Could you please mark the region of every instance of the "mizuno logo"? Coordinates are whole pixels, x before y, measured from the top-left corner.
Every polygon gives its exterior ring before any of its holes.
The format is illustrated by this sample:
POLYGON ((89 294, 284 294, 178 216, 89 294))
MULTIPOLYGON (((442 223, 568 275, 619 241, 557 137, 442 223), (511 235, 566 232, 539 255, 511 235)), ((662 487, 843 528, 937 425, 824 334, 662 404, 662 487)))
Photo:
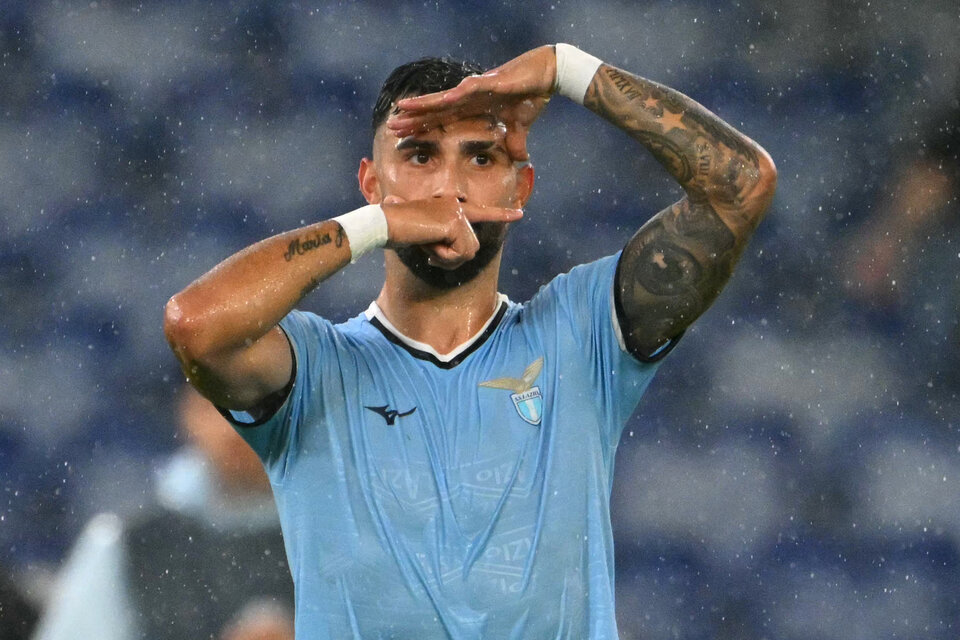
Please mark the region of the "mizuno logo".
POLYGON ((398 417, 404 417, 413 414, 416 410, 416 406, 405 412, 400 412, 393 409, 389 409, 388 405, 374 407, 370 406, 365 406, 365 408, 374 412, 383 417, 388 426, 393 426, 398 417))
POLYGON ((480 387, 500 389, 512 391, 511 398, 520 417, 525 421, 533 425, 539 425, 542 419, 543 407, 543 400, 539 387, 533 385, 544 366, 544 358, 540 357, 528 366, 519 378, 506 377, 493 379, 479 383, 480 387))

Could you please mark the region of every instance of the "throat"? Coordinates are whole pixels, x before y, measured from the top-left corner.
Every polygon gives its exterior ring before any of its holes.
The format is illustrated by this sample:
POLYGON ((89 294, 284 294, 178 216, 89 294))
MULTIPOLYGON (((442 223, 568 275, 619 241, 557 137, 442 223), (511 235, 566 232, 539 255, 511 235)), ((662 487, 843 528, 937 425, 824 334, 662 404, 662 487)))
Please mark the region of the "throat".
POLYGON ((384 308, 383 294, 368 309, 367 316, 393 341, 415 352, 421 352, 442 363, 448 363, 455 360, 473 347, 488 335, 507 306, 507 297, 496 293, 481 304, 458 305, 436 300, 426 300, 413 304, 405 304, 396 309, 392 307, 384 308))
POLYGON ((453 354, 482 332, 496 314, 506 297, 497 292, 500 255, 466 283, 449 289, 441 289, 430 286, 403 265, 395 252, 387 251, 386 256, 386 279, 374 305, 378 309, 381 322, 403 338, 428 347, 430 351, 442 356, 453 354))

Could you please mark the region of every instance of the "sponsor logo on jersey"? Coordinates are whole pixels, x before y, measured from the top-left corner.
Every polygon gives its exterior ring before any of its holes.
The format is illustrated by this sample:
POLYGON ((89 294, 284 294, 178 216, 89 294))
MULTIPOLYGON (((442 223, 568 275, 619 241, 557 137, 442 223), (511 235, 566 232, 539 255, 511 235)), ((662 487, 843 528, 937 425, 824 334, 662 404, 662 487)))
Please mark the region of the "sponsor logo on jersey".
POLYGON ((393 426, 397 418, 404 417, 410 415, 416 411, 416 406, 409 410, 404 412, 398 411, 394 409, 390 409, 388 404, 381 406, 365 406, 365 408, 374 412, 383 417, 388 426, 393 426))
POLYGON ((540 357, 528 366, 519 378, 504 377, 478 383, 480 387, 492 388, 513 391, 510 397, 518 413, 522 419, 532 425, 540 425, 543 412, 543 399, 539 386, 533 386, 543 367, 544 358, 540 357))

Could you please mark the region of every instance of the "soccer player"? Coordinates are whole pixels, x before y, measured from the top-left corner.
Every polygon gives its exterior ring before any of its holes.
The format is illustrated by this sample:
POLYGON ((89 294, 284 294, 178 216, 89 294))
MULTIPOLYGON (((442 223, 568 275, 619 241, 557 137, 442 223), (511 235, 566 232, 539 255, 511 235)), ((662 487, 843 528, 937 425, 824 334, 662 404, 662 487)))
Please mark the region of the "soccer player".
POLYGON ((272 481, 296 589, 297 638, 615 638, 613 555, 609 505, 614 452, 622 429, 664 356, 719 293, 771 200, 777 175, 767 152, 696 102, 673 90, 616 68, 568 45, 538 47, 485 74, 460 63, 431 59, 400 66, 385 82, 374 111, 372 155, 359 163, 359 184, 368 206, 261 241, 229 258, 168 301, 165 332, 191 383, 224 410, 261 458, 272 481), (508 225, 520 218, 535 178, 526 153, 526 134, 554 92, 573 99, 632 136, 660 161, 685 191, 684 197, 643 225, 622 250, 558 276, 524 305, 498 294, 501 247, 508 225), (318 284, 371 249, 385 247, 385 283, 376 300, 361 314, 339 325, 293 308, 318 284))

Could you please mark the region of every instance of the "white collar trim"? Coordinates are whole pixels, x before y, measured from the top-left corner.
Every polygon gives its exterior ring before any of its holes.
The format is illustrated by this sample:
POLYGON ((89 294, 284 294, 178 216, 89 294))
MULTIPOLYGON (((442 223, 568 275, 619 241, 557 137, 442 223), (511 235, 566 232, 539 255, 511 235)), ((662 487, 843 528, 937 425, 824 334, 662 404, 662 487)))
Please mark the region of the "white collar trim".
POLYGON ((402 342, 409 347, 429 354, 441 362, 447 363, 453 360, 466 350, 483 335, 497 316, 501 306, 510 300, 505 294, 497 293, 497 304, 485 323, 475 334, 446 354, 441 354, 428 344, 415 340, 406 336, 401 332, 388 320, 376 301, 372 302, 364 313, 368 321, 375 318, 391 333, 402 342))

